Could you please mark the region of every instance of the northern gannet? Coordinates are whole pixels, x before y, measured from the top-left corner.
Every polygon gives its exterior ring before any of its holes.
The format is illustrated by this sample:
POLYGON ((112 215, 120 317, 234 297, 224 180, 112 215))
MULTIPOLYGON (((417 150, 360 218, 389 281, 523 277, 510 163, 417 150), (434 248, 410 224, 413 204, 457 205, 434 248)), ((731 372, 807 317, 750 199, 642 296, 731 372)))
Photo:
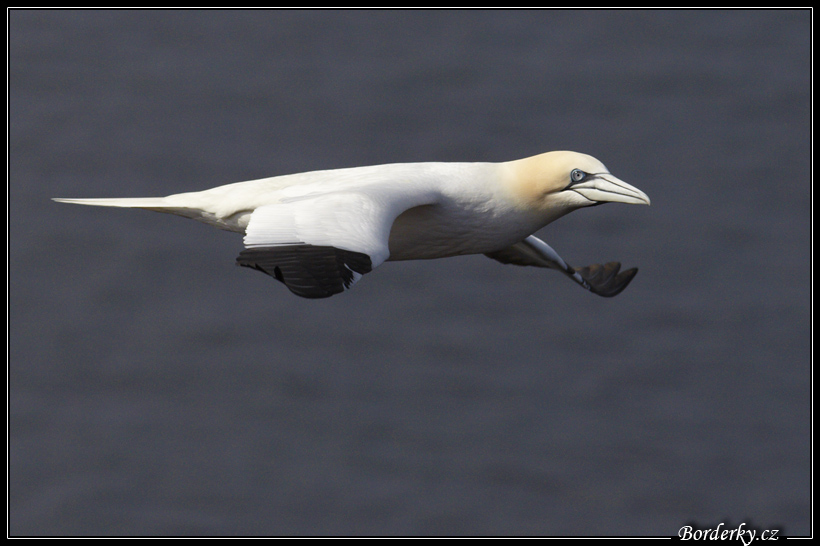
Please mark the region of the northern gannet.
POLYGON ((182 193, 156 198, 53 199, 59 202, 101 206, 138 208, 174 214, 195 219, 225 230, 244 233, 244 245, 236 264, 262 271, 286 285, 294 294, 307 298, 325 298, 349 289, 364 275, 386 261, 429 259, 481 253, 502 263, 556 269, 595 294, 611 298, 621 292, 638 272, 634 268, 619 273, 620 263, 613 262, 576 269, 567 264, 551 247, 531 234, 575 209, 610 202, 650 205, 647 194, 611 175, 602 163, 589 155, 566 151, 553 151, 527 158, 499 163, 400 163, 292 174, 225 185, 199 192, 182 193))

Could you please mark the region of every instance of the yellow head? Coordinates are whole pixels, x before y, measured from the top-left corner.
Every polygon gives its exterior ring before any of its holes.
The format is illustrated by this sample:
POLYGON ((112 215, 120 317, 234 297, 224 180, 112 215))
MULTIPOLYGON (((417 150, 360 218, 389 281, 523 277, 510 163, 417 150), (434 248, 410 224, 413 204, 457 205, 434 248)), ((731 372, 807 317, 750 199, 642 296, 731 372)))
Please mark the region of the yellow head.
POLYGON ((531 157, 504 163, 505 183, 521 206, 531 210, 562 214, 581 207, 594 205, 606 202, 617 202, 633 204, 650 204, 650 200, 645 193, 613 176, 601 162, 589 155, 568 151, 553 151, 531 157))

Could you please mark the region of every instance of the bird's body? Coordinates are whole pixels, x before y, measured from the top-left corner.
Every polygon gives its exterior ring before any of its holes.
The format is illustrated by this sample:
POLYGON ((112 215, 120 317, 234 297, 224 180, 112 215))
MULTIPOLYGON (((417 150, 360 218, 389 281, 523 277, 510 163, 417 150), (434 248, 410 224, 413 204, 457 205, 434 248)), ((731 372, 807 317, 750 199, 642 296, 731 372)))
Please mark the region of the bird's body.
POLYGON ((531 234, 574 209, 607 201, 650 204, 645 194, 610 175, 601 163, 589 156, 572 152, 551 152, 534 157, 503 163, 404 163, 308 172, 230 184, 199 192, 176 194, 158 198, 91 199, 55 199, 78 204, 139 208, 177 214, 245 235, 245 249, 237 260, 239 264, 269 273, 298 295, 312 298, 329 296, 347 289, 363 275, 385 261, 441 258, 469 254, 485 254, 501 262, 556 268, 594 292, 608 296, 621 292, 636 271, 615 272, 596 286, 564 262, 552 249, 531 234))

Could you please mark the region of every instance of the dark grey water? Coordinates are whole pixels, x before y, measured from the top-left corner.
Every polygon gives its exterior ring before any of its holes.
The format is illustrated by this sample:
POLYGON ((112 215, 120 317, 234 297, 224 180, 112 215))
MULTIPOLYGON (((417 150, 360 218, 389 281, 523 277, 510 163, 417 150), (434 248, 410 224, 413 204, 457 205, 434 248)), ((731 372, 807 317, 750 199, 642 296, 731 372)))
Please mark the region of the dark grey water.
POLYGON ((9 12, 9 340, 9 534, 359 535, 674 535, 686 522, 749 524, 800 535, 810 533, 811 294, 810 11, 277 12, 25 11, 9 12), (616 175, 650 194, 652 207, 613 205, 577 211, 539 233, 573 265, 618 259, 641 270, 631 287, 611 301, 588 294, 555 272, 504 266, 482 257, 385 264, 346 294, 322 301, 299 300, 271 278, 233 265, 242 237, 179 218, 147 212, 60 205, 50 197, 157 196, 297 171, 403 161, 495 161, 522 157, 553 149, 571 149, 597 155, 616 175))

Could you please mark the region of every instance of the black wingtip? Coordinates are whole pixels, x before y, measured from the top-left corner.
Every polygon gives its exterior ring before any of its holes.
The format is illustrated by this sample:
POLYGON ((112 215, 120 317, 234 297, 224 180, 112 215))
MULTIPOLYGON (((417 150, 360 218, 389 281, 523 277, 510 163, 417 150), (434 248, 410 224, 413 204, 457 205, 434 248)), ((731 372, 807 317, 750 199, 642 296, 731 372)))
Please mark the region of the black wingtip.
POLYGON ((610 262, 603 265, 595 264, 577 269, 576 270, 590 286, 590 291, 602 297, 614 297, 623 291, 637 274, 638 268, 632 268, 619 273, 621 265, 619 262, 610 262))
POLYGON ((371 257, 362 253, 343 250, 328 246, 318 246, 303 244, 251 248, 241 251, 236 261, 237 265, 257 270, 269 275, 281 282, 292 292, 298 296, 310 299, 326 298, 342 292, 352 286, 358 278, 372 270, 371 257))

